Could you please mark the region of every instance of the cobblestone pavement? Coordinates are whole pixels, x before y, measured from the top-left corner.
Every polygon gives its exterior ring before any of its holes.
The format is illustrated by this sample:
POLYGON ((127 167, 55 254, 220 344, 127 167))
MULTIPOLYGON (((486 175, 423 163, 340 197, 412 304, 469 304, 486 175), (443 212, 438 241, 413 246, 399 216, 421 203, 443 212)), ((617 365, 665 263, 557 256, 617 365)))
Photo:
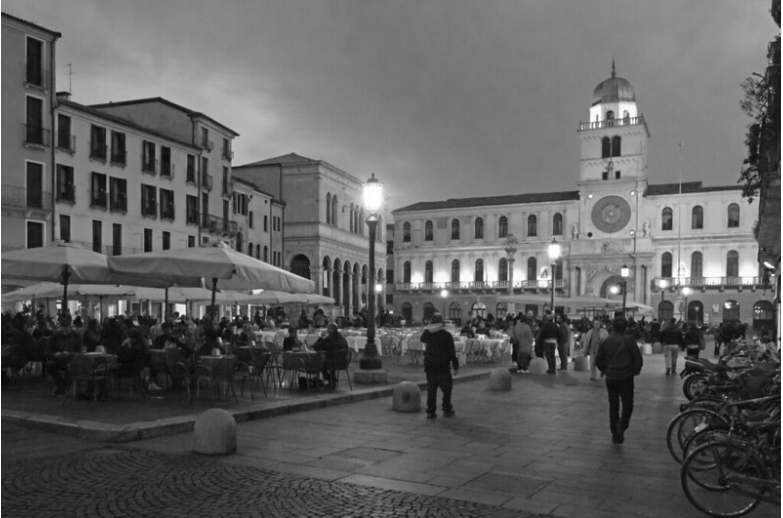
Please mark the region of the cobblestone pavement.
POLYGON ((49 457, 34 463, 19 461, 2 467, 2 515, 10 517, 61 517, 66 516, 97 517, 247 517, 255 516, 272 517, 482 517, 495 518, 531 516, 517 511, 474 503, 329 481, 222 463, 203 457, 164 454, 148 451, 107 447, 89 451, 49 457))

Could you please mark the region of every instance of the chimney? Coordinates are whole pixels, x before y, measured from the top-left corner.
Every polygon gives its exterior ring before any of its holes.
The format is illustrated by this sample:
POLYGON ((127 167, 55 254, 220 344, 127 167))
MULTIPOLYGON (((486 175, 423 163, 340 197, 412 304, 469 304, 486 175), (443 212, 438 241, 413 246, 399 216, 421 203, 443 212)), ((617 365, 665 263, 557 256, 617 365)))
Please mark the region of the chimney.
POLYGON ((58 100, 61 100, 70 101, 71 93, 67 91, 61 91, 56 94, 58 100))

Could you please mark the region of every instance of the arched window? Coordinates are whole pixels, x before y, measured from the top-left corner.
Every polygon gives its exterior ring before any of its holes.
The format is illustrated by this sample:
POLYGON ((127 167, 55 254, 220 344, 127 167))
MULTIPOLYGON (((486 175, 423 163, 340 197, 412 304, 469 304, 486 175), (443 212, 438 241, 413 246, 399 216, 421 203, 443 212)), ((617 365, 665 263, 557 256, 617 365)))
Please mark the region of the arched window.
POLYGON ((268 247, 266 244, 263 249, 263 259, 261 259, 265 262, 268 262, 268 247))
POLYGON ((508 233, 508 219, 504 216, 500 216, 498 223, 498 237, 507 237, 508 233))
POLYGON ((611 139, 608 137, 603 137, 601 141, 602 149, 602 155, 601 153, 602 158, 609 158, 612 156, 611 153, 612 152, 611 147, 611 139))
POLYGON ((735 228, 739 227, 740 221, 740 212, 739 205, 735 203, 731 203, 728 208, 728 228, 735 228))
POLYGON ((527 281, 533 281, 537 280, 537 261, 535 257, 529 257, 527 264, 527 281))
POLYGON ((257 243, 255 253, 255 258, 260 260, 261 258, 261 245, 257 243))
POLYGON ((740 307, 739 303, 733 300, 727 300, 723 306, 723 322, 739 322, 740 318, 740 307))
POLYGON ((673 213, 671 208, 667 207, 662 210, 662 223, 661 230, 673 230, 673 213))
POLYGON ((460 264, 459 260, 454 260, 452 261, 451 266, 451 282, 460 282, 460 264))
POLYGON ((411 281, 411 264, 409 261, 405 261, 403 265, 403 282, 406 283, 410 283, 411 281))
POLYGON ((499 302, 496 306, 496 311, 495 316, 498 318, 505 318, 508 312, 507 303, 503 302, 499 302))
POLYGON ((460 239, 460 227, 459 220, 454 218, 451 222, 451 238, 452 240, 456 240, 460 239))
POLYGON ((432 283, 433 281, 433 263, 431 260, 427 260, 425 264, 424 281, 426 283, 432 283))
POLYGON ((412 305, 408 302, 404 302, 401 307, 401 309, 403 317, 408 324, 412 321, 412 305))
POLYGON ((249 242, 248 244, 248 248, 247 255, 249 255, 251 257, 253 256, 254 248, 254 246, 252 242, 249 242))
POLYGON ((606 119, 609 120, 614 120, 614 111, 610 110, 606 112, 606 119))
POLYGON ((331 223, 334 225, 338 225, 338 199, 337 195, 333 195, 332 198, 332 219, 331 223))
POLYGON ((480 218, 476 218, 475 223, 475 236, 474 234, 475 239, 483 239, 484 229, 483 223, 483 219, 479 217, 480 218))
POLYGON ((529 215, 527 221, 527 236, 537 236, 537 219, 535 215, 529 215))
POLYGON ((349 230, 350 232, 354 232, 355 228, 355 224, 354 207, 353 203, 350 204, 349 221, 349 230))
POLYGON ((411 240, 411 226, 409 222, 404 222, 403 227, 403 242, 410 242, 411 240))
POLYGON ((331 225, 332 221, 332 202, 331 204, 332 197, 331 193, 327 193, 326 198, 326 223, 331 225))
POLYGON ((765 328, 770 331, 775 328, 775 321, 774 308, 771 302, 767 301, 757 301, 753 307, 753 323, 752 321, 753 330, 760 334, 760 331, 765 328))
POLYGON ((672 254, 668 252, 664 252, 661 257, 661 277, 666 278, 672 278, 672 254))
POLYGON ((475 263, 475 267, 474 282, 484 282, 484 264, 482 259, 477 259, 475 263))
POLYGON ((690 274, 691 278, 701 278, 703 274, 703 260, 702 253, 697 251, 692 254, 691 259, 691 269, 690 274))
POLYGON ((612 138, 611 147, 612 157, 617 157, 621 156, 621 140, 622 140, 620 136, 615 136, 613 137, 612 138))
POLYGON ((686 317, 688 322, 692 322, 703 323, 704 319, 704 307, 702 302, 698 301, 690 301, 687 308, 686 313, 686 317))
POLYGON ((737 251, 732 250, 727 253, 726 260, 726 277, 739 277, 739 255, 737 251))
POLYGON ((461 316, 462 310, 460 304, 457 302, 452 302, 449 306, 449 311, 448 318, 458 325, 461 323, 461 316))
POLYGON ((425 241, 432 241, 433 239, 433 223, 431 220, 427 220, 425 224, 425 241))
POLYGON ((498 269, 498 281, 508 281, 508 262, 506 258, 501 258, 499 262, 498 269))
POLYGON ((254 228, 254 213, 253 211, 249 211, 248 218, 248 224, 249 228, 254 228))
POLYGON ((695 206, 692 210, 692 229, 703 229, 703 208, 700 206, 695 206))
POLYGON ((471 315, 470 313, 471 318, 479 317, 484 318, 486 314, 486 305, 482 302, 474 302, 471 307, 471 315))
POLYGON ((268 232, 268 217, 266 214, 264 217, 263 224, 263 228, 264 232, 268 232))
POLYGON ((561 213, 555 213, 553 217, 553 228, 552 235, 563 235, 563 222, 561 213))

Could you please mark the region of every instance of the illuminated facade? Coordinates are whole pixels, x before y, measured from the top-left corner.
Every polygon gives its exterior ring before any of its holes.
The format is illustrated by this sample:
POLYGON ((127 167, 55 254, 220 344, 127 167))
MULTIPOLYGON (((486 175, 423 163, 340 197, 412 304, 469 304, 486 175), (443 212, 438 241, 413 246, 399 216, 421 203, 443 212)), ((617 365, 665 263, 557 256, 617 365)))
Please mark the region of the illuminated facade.
POLYGON ((394 255, 395 284, 394 311, 416 321, 426 320, 436 310, 445 311, 447 318, 463 320, 475 315, 503 316, 507 311, 538 310, 542 307, 515 307, 497 300, 500 295, 528 293, 550 294, 553 275, 557 299, 579 295, 622 299, 612 288, 621 285, 620 269, 627 265, 631 273, 626 285, 629 306, 639 303, 652 307, 653 318, 679 317, 711 324, 738 319, 758 326, 770 324, 773 293, 757 262, 758 246, 753 235, 755 212, 741 196, 740 186, 710 187, 698 182, 648 184, 647 149, 650 133, 629 81, 616 76, 613 64, 612 76, 595 87, 588 120, 580 123, 578 133, 581 145, 577 190, 422 202, 395 210, 394 255), (555 239, 563 251, 553 269, 549 262, 547 247, 555 239))

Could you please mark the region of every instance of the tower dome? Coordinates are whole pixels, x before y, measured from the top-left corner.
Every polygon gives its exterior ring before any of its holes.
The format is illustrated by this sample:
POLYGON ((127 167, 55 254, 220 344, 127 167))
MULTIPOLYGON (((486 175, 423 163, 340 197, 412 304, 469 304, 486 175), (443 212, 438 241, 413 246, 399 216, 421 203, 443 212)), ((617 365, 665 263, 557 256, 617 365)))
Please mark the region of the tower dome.
POLYGON ((635 102, 635 97, 633 89, 631 85, 627 80, 616 76, 614 60, 612 61, 612 73, 610 78, 602 82, 594 89, 592 106, 603 103, 613 103, 626 101, 631 102, 635 102))

